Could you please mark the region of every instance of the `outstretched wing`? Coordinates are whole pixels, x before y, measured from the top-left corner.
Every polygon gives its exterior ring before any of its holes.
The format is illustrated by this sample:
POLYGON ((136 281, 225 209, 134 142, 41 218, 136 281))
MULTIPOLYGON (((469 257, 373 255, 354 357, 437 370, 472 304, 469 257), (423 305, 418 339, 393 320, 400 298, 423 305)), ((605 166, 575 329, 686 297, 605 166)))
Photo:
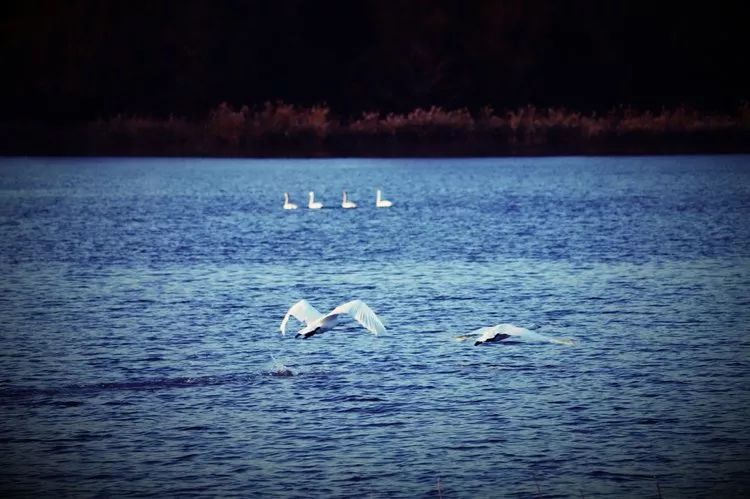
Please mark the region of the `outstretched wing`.
POLYGON ((500 331, 500 326, 491 326, 487 327, 483 327, 473 331, 464 336, 468 339, 471 337, 475 337, 475 342, 485 342, 494 338, 500 331))
POLYGON ((534 341, 543 342, 547 342, 565 345, 571 346, 575 344, 573 340, 566 338, 557 339, 526 329, 520 336, 527 340, 534 341))
POLYGON ((529 341, 546 342, 567 345, 572 345, 574 344, 573 340, 567 339, 557 339, 536 332, 529 329, 513 325, 514 324, 500 324, 498 325, 479 329, 474 332, 476 334, 483 334, 482 338, 487 339, 483 337, 487 334, 490 338, 499 333, 522 338, 529 341))
POLYGON ((529 329, 513 325, 513 324, 504 323, 498 325, 494 327, 496 332, 512 336, 526 338, 529 334, 533 335, 537 334, 529 330, 529 329))
POLYGON ((308 324, 323 317, 323 315, 308 302, 303 299, 293 305, 287 312, 281 323, 280 328, 281 334, 285 334, 288 321, 291 315, 301 322, 308 324))
POLYGON ((330 316, 346 314, 351 316, 370 332, 376 335, 387 331, 381 321, 368 305, 359 300, 353 300, 337 307, 327 315, 330 316))

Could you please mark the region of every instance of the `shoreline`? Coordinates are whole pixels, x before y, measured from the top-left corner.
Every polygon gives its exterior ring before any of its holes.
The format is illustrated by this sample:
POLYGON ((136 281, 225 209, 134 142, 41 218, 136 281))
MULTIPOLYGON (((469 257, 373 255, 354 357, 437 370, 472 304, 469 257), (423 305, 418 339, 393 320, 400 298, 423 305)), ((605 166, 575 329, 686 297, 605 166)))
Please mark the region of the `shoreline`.
POLYGON ((0 148, 0 157, 111 157, 134 158, 152 157, 165 158, 226 158, 249 159, 315 159, 358 158, 386 159, 391 158, 478 158, 547 157, 648 156, 686 155, 684 156, 750 154, 750 141, 708 144, 679 144, 667 143, 640 145, 599 145, 564 147, 532 146, 502 146, 475 147, 471 144, 461 145, 428 144, 416 146, 405 145, 364 148, 360 147, 315 148, 275 147, 262 147, 245 150, 232 148, 211 150, 186 148, 152 148, 146 147, 112 148, 88 147, 77 148, 52 146, 0 148))
POLYGON ((245 143, 226 143, 197 133, 194 140, 166 140, 147 134, 123 137, 115 135, 95 138, 79 129, 74 128, 50 133, 24 133, 18 130, 0 135, 0 156, 121 157, 205 157, 228 158, 409 158, 470 157, 598 156, 743 154, 750 153, 750 130, 732 130, 726 133, 647 134, 636 133, 591 139, 574 138, 565 141, 526 143, 509 142, 502 137, 480 137, 469 135, 449 137, 407 137, 395 136, 355 137, 348 135, 330 136, 322 139, 310 137, 268 137, 245 143))

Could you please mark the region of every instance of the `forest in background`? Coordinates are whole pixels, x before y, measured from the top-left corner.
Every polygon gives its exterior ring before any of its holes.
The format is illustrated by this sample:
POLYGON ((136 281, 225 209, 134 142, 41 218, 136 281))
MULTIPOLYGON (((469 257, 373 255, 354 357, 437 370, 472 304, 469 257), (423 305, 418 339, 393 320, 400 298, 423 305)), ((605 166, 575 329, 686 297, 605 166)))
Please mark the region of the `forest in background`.
POLYGON ((222 101, 237 107, 282 101, 305 107, 324 104, 339 116, 356 116, 371 109, 386 113, 408 113, 418 108, 479 109, 485 106, 506 110, 529 105, 602 113, 621 105, 654 110, 685 105, 706 112, 733 112, 743 100, 750 100, 750 75, 746 72, 748 7, 742 2, 714 2, 710 5, 668 1, 616 0, 605 2, 593 0, 402 0, 287 0, 276 2, 264 0, 134 0, 126 2, 103 2, 95 0, 9 0, 0 7, 0 54, 4 74, 0 82, 0 122, 24 120, 78 122, 125 115, 202 119, 222 101))
POLYGON ((710 5, 644 1, 452 0, 287 0, 276 2, 261 0, 134 0, 127 2, 102 2, 94 0, 9 0, 0 7, 0 57, 4 69, 0 84, 0 154, 151 154, 272 156, 610 153, 747 151, 750 77, 745 69, 747 8, 743 2, 716 2, 710 5))

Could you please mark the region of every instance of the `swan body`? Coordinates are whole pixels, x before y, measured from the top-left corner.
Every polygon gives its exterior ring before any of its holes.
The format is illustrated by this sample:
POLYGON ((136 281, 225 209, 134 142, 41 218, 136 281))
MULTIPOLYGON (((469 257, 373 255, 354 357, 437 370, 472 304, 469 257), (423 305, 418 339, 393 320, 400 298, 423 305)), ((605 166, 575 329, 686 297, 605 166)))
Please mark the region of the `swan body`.
POLYGON ((376 193, 376 207, 381 208, 391 207, 392 206, 392 202, 388 200, 382 199, 382 195, 381 190, 377 190, 376 193))
POLYGON ((285 191, 284 196, 285 201, 283 207, 283 208, 289 210, 298 208, 298 205, 290 202, 289 194, 285 191))
POLYGON ((529 329, 509 324, 499 324, 499 325, 480 328, 471 332, 467 335, 455 337, 461 341, 474 338, 474 345, 476 346, 484 343, 499 342, 511 337, 515 337, 527 340, 541 342, 549 342, 571 346, 575 344, 573 340, 565 338, 561 339, 553 338, 536 332, 529 329))
POLYGON ((308 209, 321 209, 323 206, 322 202, 316 202, 314 196, 314 192, 310 190, 309 195, 308 209))
POLYGON ((342 208, 349 209, 356 208, 357 204, 353 202, 348 199, 346 191, 343 191, 343 193, 342 208))
POLYGON ((316 334, 328 331, 338 324, 342 315, 348 315, 353 318, 361 325, 370 332, 377 335, 386 331, 381 321, 368 305, 359 300, 350 301, 336 307, 325 315, 321 313, 307 301, 303 299, 294 304, 287 312, 280 325, 280 331, 283 336, 286 332, 289 318, 294 317, 306 326, 298 331, 295 337, 301 337, 306 339, 316 334))

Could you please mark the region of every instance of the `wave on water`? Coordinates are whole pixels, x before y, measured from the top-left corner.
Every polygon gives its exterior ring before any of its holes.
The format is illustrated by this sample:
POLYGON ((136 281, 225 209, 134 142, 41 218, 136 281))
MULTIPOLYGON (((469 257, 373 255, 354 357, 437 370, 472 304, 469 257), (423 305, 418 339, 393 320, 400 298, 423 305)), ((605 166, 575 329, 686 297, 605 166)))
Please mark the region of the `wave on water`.
POLYGON ((100 392, 121 391, 155 391, 173 389, 199 387, 227 385, 250 385, 258 382, 267 376, 293 376, 297 374, 280 364, 269 371, 250 373, 233 373, 221 375, 199 376, 184 376, 178 377, 129 380, 113 382, 75 384, 56 387, 7 387, 0 390, 0 401, 27 397, 83 394, 90 395, 100 392))
POLYGON ((252 160, 137 158, 7 159, 0 161, 0 265, 1 269, 0 434, 4 444, 1 488, 6 496, 177 495, 308 497, 570 497, 654 497, 661 486, 665 497, 750 497, 748 399, 747 323, 750 252, 750 156, 695 156, 406 160, 252 160), (287 305, 306 296, 334 305, 352 297, 370 302, 389 324, 388 333, 375 338, 349 319, 333 332, 300 342, 277 331, 287 305), (480 348, 473 327, 511 321, 557 340, 570 334, 580 343, 574 348, 510 338, 480 348), (356 210, 282 211, 282 192, 302 193, 314 188, 329 205, 346 189, 362 204, 356 210), (393 210, 377 210, 372 198, 378 186, 393 194, 393 210))

